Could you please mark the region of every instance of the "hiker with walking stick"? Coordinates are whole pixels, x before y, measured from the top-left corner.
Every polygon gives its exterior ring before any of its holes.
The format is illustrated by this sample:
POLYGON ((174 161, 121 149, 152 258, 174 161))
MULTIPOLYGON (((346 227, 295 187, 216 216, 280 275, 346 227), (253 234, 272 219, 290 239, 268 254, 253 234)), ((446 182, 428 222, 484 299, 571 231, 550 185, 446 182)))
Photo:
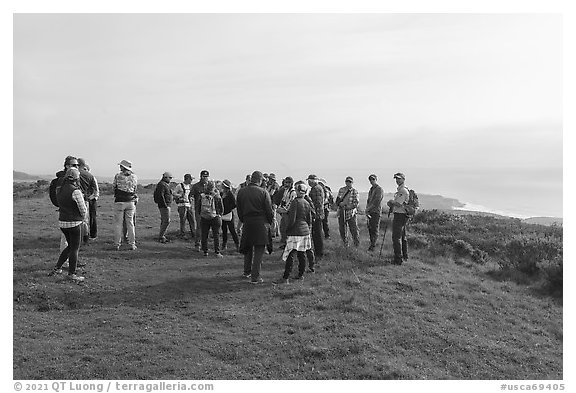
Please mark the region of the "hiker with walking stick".
POLYGON ((347 234, 347 227, 350 229, 355 247, 359 246, 359 233, 356 216, 358 204, 359 203, 357 190, 352 187, 353 181, 352 177, 348 176, 345 180, 345 186, 339 189, 338 195, 335 203, 338 208, 338 213, 339 229, 342 240, 346 248, 349 244, 347 234))

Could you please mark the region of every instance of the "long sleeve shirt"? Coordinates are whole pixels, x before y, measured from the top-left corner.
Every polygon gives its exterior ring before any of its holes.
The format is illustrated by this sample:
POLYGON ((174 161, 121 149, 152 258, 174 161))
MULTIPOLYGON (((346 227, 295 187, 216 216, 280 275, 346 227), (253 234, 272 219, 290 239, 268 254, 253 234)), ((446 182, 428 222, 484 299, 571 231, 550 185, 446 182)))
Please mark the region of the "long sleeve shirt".
POLYGON ((382 202, 384 195, 383 188, 376 184, 370 188, 368 195, 366 207, 366 214, 380 214, 382 207, 382 202))
POLYGON ((393 213, 402 213, 406 214, 406 210, 405 209, 404 204, 408 202, 409 196, 409 192, 407 188, 404 184, 398 186, 397 191, 394 195, 394 198, 393 213))

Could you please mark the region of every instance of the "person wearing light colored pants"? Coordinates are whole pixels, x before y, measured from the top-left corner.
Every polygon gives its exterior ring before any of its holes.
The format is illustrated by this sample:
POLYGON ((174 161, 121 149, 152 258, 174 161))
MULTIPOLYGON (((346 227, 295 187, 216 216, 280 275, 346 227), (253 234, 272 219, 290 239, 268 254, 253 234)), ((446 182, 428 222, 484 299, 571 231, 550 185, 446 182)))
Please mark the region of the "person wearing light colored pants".
POLYGON ((122 239, 122 232, 123 224, 125 221, 127 228, 127 232, 128 242, 130 246, 135 246, 135 231, 134 222, 133 218, 136 210, 135 202, 114 202, 114 242, 117 247, 119 247, 121 243, 122 239))

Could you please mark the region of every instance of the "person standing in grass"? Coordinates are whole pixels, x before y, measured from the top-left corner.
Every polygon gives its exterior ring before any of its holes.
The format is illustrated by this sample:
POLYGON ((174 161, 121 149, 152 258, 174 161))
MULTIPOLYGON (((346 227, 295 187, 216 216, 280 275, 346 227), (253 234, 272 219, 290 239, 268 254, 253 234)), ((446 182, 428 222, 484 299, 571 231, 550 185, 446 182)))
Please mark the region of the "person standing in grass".
POLYGON ((284 249, 286 245, 287 239, 286 229, 288 213, 290 206, 290 204, 296 196, 296 192, 293 185, 294 181, 292 177, 288 176, 283 180, 282 185, 275 193, 273 196, 273 206, 276 205, 276 210, 281 216, 279 227, 280 235, 280 249, 284 249))
POLYGON ((136 193, 138 180, 136 175, 132 172, 132 163, 127 160, 122 160, 119 164, 120 172, 115 175, 113 182, 113 187, 115 200, 114 205, 114 241, 116 250, 120 250, 122 239, 123 225, 126 224, 127 237, 131 250, 136 250, 134 217, 136 210, 136 205, 137 197, 136 193))
POLYGON ((324 218, 322 221, 322 225, 325 239, 330 239, 329 219, 329 215, 330 209, 334 202, 333 195, 330 187, 326 183, 325 179, 319 179, 319 184, 323 187, 324 195, 324 218))
POLYGON ((236 199, 232 191, 232 186, 229 180, 225 179, 222 183, 223 193, 222 201, 223 205, 222 224, 222 249, 227 250, 228 232, 229 230, 235 245, 237 251, 239 247, 239 239, 235 227, 233 210, 236 208, 236 199))
POLYGON ((192 237, 195 237, 195 232, 196 224, 195 217, 191 203, 191 183, 193 179, 192 174, 184 174, 184 181, 176 186, 173 194, 177 205, 180 223, 180 236, 185 238, 186 232, 186 221, 188 221, 189 226, 192 237))
POLYGON ((200 250, 200 243, 202 236, 201 222, 200 211, 200 195, 206 191, 207 186, 209 179, 209 172, 206 170, 202 170, 200 173, 200 180, 196 183, 192 185, 191 190, 191 194, 194 199, 194 212, 196 221, 195 246, 195 250, 199 252, 200 250))
POLYGON ((71 168, 66 171, 62 185, 57 192, 57 198, 59 206, 59 226, 67 241, 67 245, 61 252, 56 265, 50 275, 53 275, 62 273, 62 266, 67 259, 69 261, 68 278, 76 282, 84 281, 84 277, 77 275, 76 271, 81 240, 81 226, 88 221, 88 212, 84 201, 84 197, 79 186, 80 173, 77 168, 71 168))
POLYGON ((170 172, 164 172, 161 180, 157 184, 154 194, 154 200, 157 204, 160 212, 160 216, 161 220, 158 241, 161 243, 166 243, 170 241, 165 235, 170 222, 171 205, 173 198, 172 191, 170 187, 170 183, 173 177, 170 172))
POLYGON ((365 211, 367 219, 367 223, 370 241, 370 245, 367 251, 372 251, 375 249, 379 231, 380 220, 381 218, 382 202, 384 195, 382 187, 377 184, 377 175, 371 174, 368 178, 371 185, 368 195, 366 207, 365 211))
POLYGON ((405 206, 409 199, 409 192, 405 184, 405 175, 402 173, 397 173, 393 175, 397 185, 397 190, 394 195, 394 199, 389 200, 387 204, 392 210, 393 214, 392 233, 392 240, 394 255, 393 264, 400 265, 408 259, 408 255, 406 231, 406 225, 408 221, 408 215, 405 206))
POLYGON ((312 250, 311 229, 310 229, 313 224, 313 206, 304 198, 308 187, 304 184, 298 184, 296 191, 297 195, 295 199, 291 202, 287 219, 287 241, 282 258, 286 262, 284 273, 282 279, 274 282, 276 284, 285 283, 289 283, 289 278, 295 258, 297 257, 299 262, 298 267, 298 274, 294 279, 299 280, 303 278, 306 266, 306 260, 308 260, 309 272, 314 272, 314 251, 312 250))
POLYGON ((324 253, 323 248, 323 243, 324 237, 323 233, 324 207, 324 202, 325 196, 323 187, 318 182, 318 178, 316 175, 310 174, 307 179, 310 189, 309 196, 313 203, 314 215, 312 223, 312 237, 314 248, 314 253, 319 260, 323 257, 324 253))
POLYGON ((359 233, 356 214, 357 214, 357 208, 359 203, 357 190, 353 186, 353 178, 349 176, 345 178, 345 187, 340 188, 335 203, 338 207, 338 218, 340 235, 345 246, 348 247, 349 244, 347 232, 348 227, 352 236, 354 245, 359 247, 359 233))
POLYGON ((201 239, 201 243, 204 256, 208 256, 208 239, 210 230, 212 230, 214 245, 214 249, 216 257, 222 258, 223 256, 220 251, 220 231, 222 224, 223 203, 219 192, 215 187, 214 182, 210 181, 207 184, 206 191, 200 194, 201 211, 200 212, 202 238, 201 239))
POLYGON ((88 225, 88 230, 83 235, 83 241, 86 245, 89 239, 95 239, 97 236, 97 221, 96 217, 97 211, 97 201, 99 197, 99 187, 96 178, 90 173, 88 164, 86 162, 83 158, 78 158, 80 174, 80 187, 83 193, 85 200, 88 205, 89 218, 88 225))
POLYGON ((244 273, 242 277, 251 278, 251 283, 256 284, 262 283, 263 279, 260 277, 261 265, 265 248, 268 242, 268 236, 273 219, 272 205, 270 195, 265 189, 261 187, 263 176, 260 171, 254 171, 251 176, 250 184, 238 191, 237 200, 237 210, 239 219, 243 224, 243 228, 240 243, 240 252, 244 254, 244 273))

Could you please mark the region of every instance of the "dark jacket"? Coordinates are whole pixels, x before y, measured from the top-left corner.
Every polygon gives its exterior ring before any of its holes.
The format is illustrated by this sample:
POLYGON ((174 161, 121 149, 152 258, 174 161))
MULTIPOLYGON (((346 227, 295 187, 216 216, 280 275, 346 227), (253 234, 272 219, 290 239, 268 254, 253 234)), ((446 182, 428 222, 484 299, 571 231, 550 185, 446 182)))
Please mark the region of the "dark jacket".
POLYGON ((159 196, 159 200, 157 202, 159 208, 166 208, 170 206, 173 200, 172 191, 170 188, 169 183, 163 179, 157 184, 155 193, 159 196))
POLYGON ((238 191, 237 200, 237 210, 239 219, 242 223, 247 218, 260 216, 265 218, 266 222, 272 225, 273 219, 273 214, 270 194, 264 189, 255 184, 252 183, 238 191))
POLYGON ((316 184, 315 186, 311 188, 309 195, 312 201, 314 209, 315 214, 315 218, 320 220, 324 219, 324 189, 320 184, 316 184))
POLYGON ((289 236, 305 236, 310 234, 310 226, 312 222, 312 207, 308 201, 303 197, 296 197, 292 202, 289 209, 286 234, 289 236))
POLYGON ((375 185, 370 188, 368 195, 366 208, 365 210, 366 214, 381 214, 383 195, 384 197, 383 189, 379 185, 375 185))
POLYGON ((222 198, 223 208, 223 215, 225 215, 232 211, 236 206, 236 198, 235 198, 233 193, 231 192, 227 192, 227 194, 222 198))
POLYGON ((58 189, 57 196, 58 201, 59 205, 59 220, 62 221, 72 222, 77 221, 83 221, 84 218, 81 213, 76 202, 72 197, 72 193, 79 188, 76 184, 68 180, 64 180, 62 177, 63 181, 62 186, 58 189))
POLYGON ((90 196, 95 193, 96 189, 96 182, 94 177, 91 173, 86 170, 80 170, 80 176, 79 185, 82 192, 86 201, 90 196))

